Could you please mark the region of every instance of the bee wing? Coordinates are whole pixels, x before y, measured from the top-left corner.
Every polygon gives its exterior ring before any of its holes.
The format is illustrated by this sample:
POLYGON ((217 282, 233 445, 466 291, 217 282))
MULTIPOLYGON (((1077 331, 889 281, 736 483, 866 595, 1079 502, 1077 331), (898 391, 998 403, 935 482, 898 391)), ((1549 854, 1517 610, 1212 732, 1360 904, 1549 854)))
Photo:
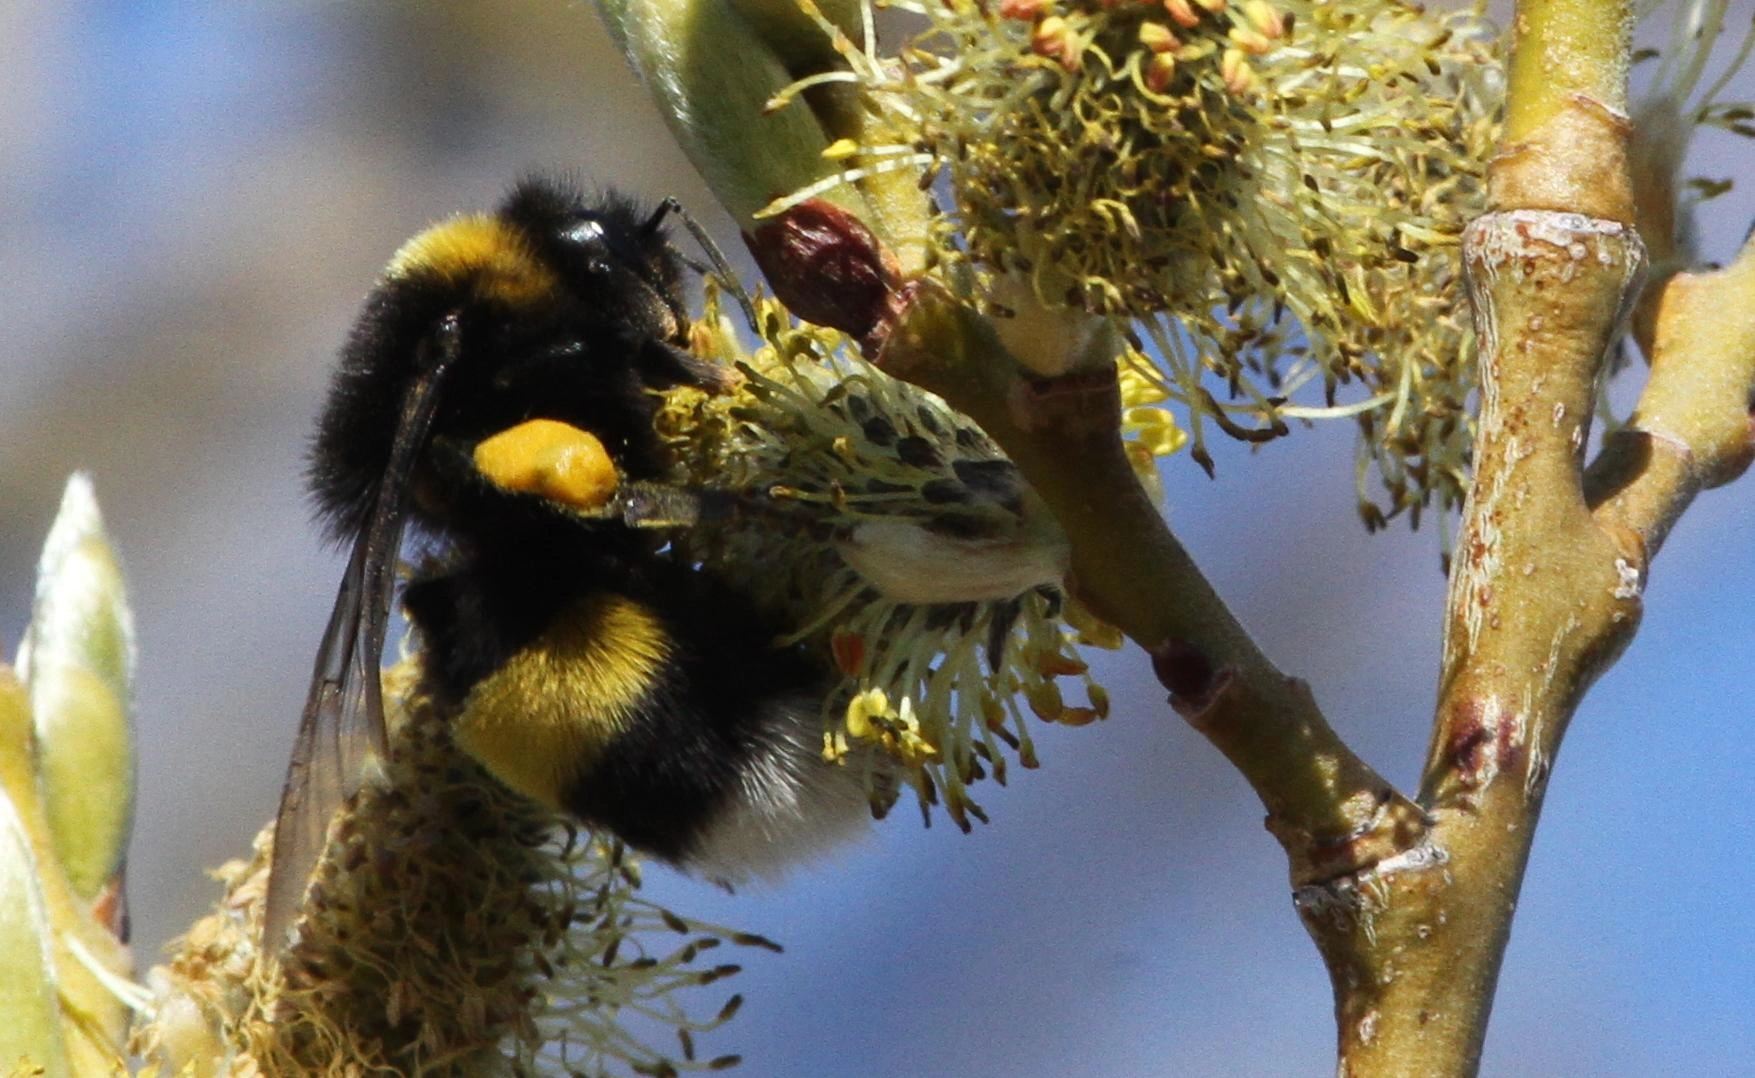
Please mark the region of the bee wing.
POLYGON ((416 380, 405 394, 388 465, 378 489, 368 525, 356 540, 318 653, 278 811, 264 914, 262 953, 276 955, 303 899, 312 871, 325 848, 330 821, 341 804, 360 789, 371 757, 388 752, 380 669, 394 587, 394 571, 407 516, 407 492, 417 456, 427 442, 442 385, 458 350, 456 315, 448 315, 422 348, 416 380))
POLYGON ((360 787, 370 745, 383 743, 382 707, 374 716, 367 700, 367 686, 378 682, 376 670, 365 671, 367 647, 363 638, 364 570, 370 544, 364 535, 356 543, 320 647, 277 814, 263 929, 264 952, 276 950, 297 910, 312 871, 326 843, 328 826, 336 808, 360 787))

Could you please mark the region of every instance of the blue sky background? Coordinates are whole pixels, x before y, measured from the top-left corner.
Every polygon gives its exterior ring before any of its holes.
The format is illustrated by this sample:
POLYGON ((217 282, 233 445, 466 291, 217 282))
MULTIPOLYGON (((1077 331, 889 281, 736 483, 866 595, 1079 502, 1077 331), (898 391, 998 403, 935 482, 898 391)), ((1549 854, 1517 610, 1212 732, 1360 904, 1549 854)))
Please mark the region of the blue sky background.
MULTIPOLYGON (((489 205, 520 169, 560 166, 650 197, 675 194, 734 239, 585 5, 538 0, 418 5, 410 2, 209 4, 15 0, 0 6, 0 633, 9 652, 27 616, 33 560, 68 470, 90 468, 132 582, 140 630, 140 802, 129 880, 142 963, 217 895, 201 870, 241 853, 273 809, 315 647, 342 563, 307 520, 300 456, 333 353, 371 279, 403 238, 446 212, 489 205)), ((1041 733, 1043 768, 983 797, 994 823, 967 836, 899 812, 866 842, 778 887, 732 897, 655 869, 652 890, 684 911, 780 938, 785 956, 753 955, 736 984, 749 1005, 705 1050, 743 1052, 751 1076, 1314 1075, 1332 1070, 1329 985, 1289 902, 1284 862, 1246 785, 1167 709, 1143 661, 1126 652, 1100 659, 1117 708, 1105 725, 1041 733)), ((1749 481, 1705 496, 1677 529, 1650 576, 1645 624, 1631 651, 1587 699, 1558 762, 1505 970, 1485 1064, 1490 1075, 1755 1075, 1755 873, 1746 840, 1748 775, 1755 774, 1755 542, 1749 481)), ((1309 679, 1336 726, 1389 777, 1413 785, 1430 723, 1442 598, 1435 530, 1365 536, 1353 511, 1351 428, 1302 432, 1256 453, 1222 446, 1216 482, 1181 458, 1165 467, 1173 526, 1279 665, 1309 679)), ((1728 256, 1755 215, 1755 189, 1713 203, 1705 231, 1709 256, 1728 256)), ((1706 137, 1696 167, 1706 175, 1752 174, 1748 145, 1706 137)), ((1731 96, 1755 97, 1748 71, 1731 96)))

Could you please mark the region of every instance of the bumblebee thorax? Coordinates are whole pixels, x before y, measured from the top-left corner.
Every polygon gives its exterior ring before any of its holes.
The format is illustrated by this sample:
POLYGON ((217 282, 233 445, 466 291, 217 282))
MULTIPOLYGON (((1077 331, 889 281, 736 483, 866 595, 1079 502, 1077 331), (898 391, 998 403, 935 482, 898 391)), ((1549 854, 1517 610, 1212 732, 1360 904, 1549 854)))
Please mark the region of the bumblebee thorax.
POLYGON ((474 298, 524 309, 549 301, 560 292, 561 283, 551 268, 539 259, 520 230, 495 215, 471 214, 450 218, 423 231, 405 243, 393 257, 384 275, 389 282, 419 275, 431 276, 451 288, 466 289, 474 298))

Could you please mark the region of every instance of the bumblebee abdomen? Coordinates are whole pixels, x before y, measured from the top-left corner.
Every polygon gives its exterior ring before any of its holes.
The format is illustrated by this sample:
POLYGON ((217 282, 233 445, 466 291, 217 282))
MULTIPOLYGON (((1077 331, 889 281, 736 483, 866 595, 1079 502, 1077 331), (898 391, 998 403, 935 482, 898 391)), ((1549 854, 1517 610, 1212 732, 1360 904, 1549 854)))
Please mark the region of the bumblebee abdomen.
POLYGON ((666 700, 641 713, 562 794, 563 807, 588 823, 607 828, 636 848, 722 882, 776 877, 792 866, 834 846, 870 821, 868 779, 876 757, 858 752, 835 764, 822 758, 821 695, 776 695, 739 703, 707 696, 666 700))
POLYGON ((723 882, 777 876, 793 864, 830 848, 870 821, 868 785, 876 757, 858 752, 836 764, 823 759, 824 706, 831 679, 792 651, 775 646, 771 631, 739 610, 721 608, 672 625, 686 641, 627 720, 561 794, 561 805, 586 822, 610 829, 635 848, 723 882), (701 630, 706 617, 741 635, 701 630))
POLYGON ((828 847, 869 819, 868 758, 829 764, 822 756, 822 715, 833 678, 820 663, 775 641, 775 631, 731 590, 686 567, 650 559, 638 565, 606 562, 570 581, 561 567, 539 578, 522 569, 490 573, 494 558, 477 560, 472 570, 411 585, 406 602, 424 640, 428 690, 455 708, 457 741, 502 782, 533 799, 610 831, 641 851, 724 880, 771 876, 801 857, 828 847))

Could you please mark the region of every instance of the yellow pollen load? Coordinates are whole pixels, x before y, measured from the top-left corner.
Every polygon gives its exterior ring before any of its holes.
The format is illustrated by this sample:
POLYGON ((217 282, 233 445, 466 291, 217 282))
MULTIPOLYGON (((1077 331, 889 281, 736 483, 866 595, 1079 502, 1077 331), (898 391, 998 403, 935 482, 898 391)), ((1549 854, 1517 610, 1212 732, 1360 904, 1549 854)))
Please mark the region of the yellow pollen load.
POLYGON ((455 725, 456 741, 508 787, 552 808, 561 808, 564 793, 630 722, 657 683, 672 650, 672 642, 657 615, 644 605, 621 595, 595 594, 580 600, 532 643, 471 689, 455 725))
POLYGON ((472 280, 477 296, 519 307, 537 302, 558 290, 558 280, 552 271, 537 260, 515 228, 490 215, 473 214, 454 217, 428 228, 408 241, 397 251, 386 270, 386 278, 397 278, 423 273, 432 274, 451 284, 461 284, 472 280))
POLYGON ((613 462, 600 440, 591 433, 556 420, 534 418, 479 442, 472 457, 478 471, 500 488, 517 493, 532 494, 585 511, 601 509, 618 488, 619 479, 613 462))

